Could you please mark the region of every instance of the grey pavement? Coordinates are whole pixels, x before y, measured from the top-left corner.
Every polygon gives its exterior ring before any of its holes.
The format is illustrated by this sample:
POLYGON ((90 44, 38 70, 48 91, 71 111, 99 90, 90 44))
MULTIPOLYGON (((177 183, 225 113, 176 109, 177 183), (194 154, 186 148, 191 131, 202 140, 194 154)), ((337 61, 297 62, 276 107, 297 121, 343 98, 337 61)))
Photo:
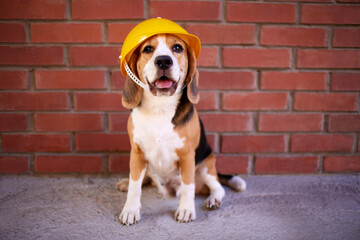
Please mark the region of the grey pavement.
POLYGON ((188 239, 272 239, 281 240, 302 239, 311 240, 322 239, 326 240, 337 239, 345 240, 360 239, 360 175, 253 176, 246 178, 247 190, 241 193, 234 192, 226 187, 226 195, 220 208, 212 211, 206 210, 203 205, 206 196, 196 196, 197 219, 191 223, 178 223, 172 218, 178 204, 176 197, 165 199, 159 196, 155 188, 148 186, 143 188, 141 220, 138 224, 128 227, 120 225, 117 218, 127 195, 114 189, 117 177, 88 176, 79 177, 62 176, 56 177, 12 176, 0 176, 0 239, 188 239))

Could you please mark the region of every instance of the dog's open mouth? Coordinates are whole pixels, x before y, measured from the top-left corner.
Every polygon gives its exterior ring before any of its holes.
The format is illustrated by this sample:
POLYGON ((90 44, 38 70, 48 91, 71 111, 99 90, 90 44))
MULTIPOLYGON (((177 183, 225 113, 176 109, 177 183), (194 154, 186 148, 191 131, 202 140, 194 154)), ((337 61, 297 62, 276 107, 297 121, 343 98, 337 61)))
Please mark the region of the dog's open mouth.
POLYGON ((162 76, 158 79, 152 83, 150 83, 148 82, 150 86, 150 90, 155 96, 164 95, 171 96, 176 90, 177 86, 177 82, 171 79, 164 75, 165 76, 162 76))
POLYGON ((160 77, 158 80, 157 79, 154 83, 154 84, 157 89, 165 89, 163 90, 171 88, 175 83, 174 81, 173 81, 167 77, 165 76, 160 77))

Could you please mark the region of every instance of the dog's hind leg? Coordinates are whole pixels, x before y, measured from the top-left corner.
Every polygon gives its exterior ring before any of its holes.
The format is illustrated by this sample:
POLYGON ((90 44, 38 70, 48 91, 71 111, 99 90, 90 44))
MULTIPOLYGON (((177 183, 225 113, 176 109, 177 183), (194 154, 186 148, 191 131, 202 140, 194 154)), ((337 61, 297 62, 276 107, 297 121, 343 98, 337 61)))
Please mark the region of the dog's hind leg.
POLYGON ((225 195, 225 191, 218 180, 217 175, 216 168, 215 163, 216 165, 216 159, 214 155, 215 154, 210 154, 199 166, 198 170, 198 174, 200 175, 201 182, 209 189, 210 193, 210 194, 208 198, 205 202, 205 204, 206 208, 211 209, 215 209, 219 207, 223 198, 225 195))
POLYGON ((225 195, 225 191, 219 182, 218 183, 217 177, 210 174, 205 174, 204 177, 205 184, 207 185, 210 190, 210 195, 205 202, 205 206, 209 209, 217 209, 219 206, 220 208, 221 202, 222 200, 225 195))
POLYGON ((116 183, 115 187, 117 187, 115 188, 123 192, 127 192, 128 191, 129 179, 130 178, 123 178, 125 179, 121 179, 116 183))
MULTIPOLYGON (((117 182, 115 186, 117 190, 119 190, 123 192, 127 192, 128 190, 129 182, 129 178, 124 178, 122 179, 121 179, 117 182)), ((143 186, 150 183, 151 181, 150 176, 149 178, 146 174, 142 184, 143 186)))

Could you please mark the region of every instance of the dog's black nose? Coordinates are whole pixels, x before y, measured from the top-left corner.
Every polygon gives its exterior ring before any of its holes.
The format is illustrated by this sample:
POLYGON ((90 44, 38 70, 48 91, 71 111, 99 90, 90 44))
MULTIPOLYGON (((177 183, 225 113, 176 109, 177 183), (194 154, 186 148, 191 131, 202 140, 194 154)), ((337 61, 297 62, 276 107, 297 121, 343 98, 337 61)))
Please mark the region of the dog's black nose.
POLYGON ((164 55, 156 57, 155 62, 156 67, 157 67, 162 70, 166 70, 170 68, 173 64, 173 62, 170 56, 164 55))

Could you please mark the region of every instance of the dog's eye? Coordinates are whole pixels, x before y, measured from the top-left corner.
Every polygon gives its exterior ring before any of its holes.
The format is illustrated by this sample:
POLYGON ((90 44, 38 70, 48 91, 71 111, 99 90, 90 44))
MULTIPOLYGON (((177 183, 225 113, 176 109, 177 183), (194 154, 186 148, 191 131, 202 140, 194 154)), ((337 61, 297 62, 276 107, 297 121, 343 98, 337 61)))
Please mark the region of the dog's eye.
POLYGON ((175 44, 172 48, 173 51, 177 53, 181 53, 183 51, 183 47, 179 44, 175 44))
POLYGON ((143 50, 142 52, 147 53, 152 53, 154 50, 155 49, 151 46, 146 46, 143 50))

